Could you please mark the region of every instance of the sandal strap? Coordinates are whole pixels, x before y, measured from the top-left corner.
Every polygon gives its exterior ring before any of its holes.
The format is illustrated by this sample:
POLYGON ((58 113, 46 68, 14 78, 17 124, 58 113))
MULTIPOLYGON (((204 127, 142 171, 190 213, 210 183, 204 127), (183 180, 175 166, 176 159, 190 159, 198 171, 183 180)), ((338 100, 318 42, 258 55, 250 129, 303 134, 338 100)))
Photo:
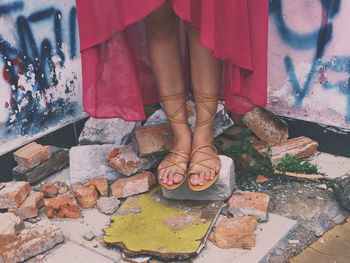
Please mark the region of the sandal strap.
POLYGON ((166 113, 169 120, 170 121, 174 123, 183 124, 188 124, 187 119, 181 120, 183 119, 177 119, 176 117, 182 112, 186 111, 186 103, 187 93, 185 92, 183 93, 165 96, 160 96, 160 100, 163 104, 163 102, 178 100, 180 99, 184 99, 184 101, 181 105, 174 113, 170 114, 166 113))
POLYGON ((180 164, 186 164, 188 163, 190 154, 188 152, 182 151, 171 150, 169 155, 163 159, 170 163, 159 169, 157 170, 159 171, 168 168, 172 166, 177 166, 183 172, 178 172, 176 173, 183 175, 184 177, 187 172, 187 169, 183 168, 185 167, 180 166, 180 164), (186 160, 180 161, 175 161, 172 159, 170 157, 171 154, 174 154, 179 156, 185 159, 186 160))
POLYGON ((213 168, 207 165, 202 163, 202 162, 215 159, 216 160, 220 160, 220 159, 217 154, 217 149, 211 144, 205 144, 207 145, 202 145, 198 147, 195 148, 191 153, 190 157, 192 158, 192 156, 196 153, 202 153, 208 155, 208 157, 207 158, 203 158, 199 160, 193 161, 191 161, 189 166, 189 170, 188 174, 196 174, 196 172, 191 172, 190 170, 196 165, 200 165, 209 169, 215 170, 213 168), (215 154, 204 151, 201 150, 204 148, 210 148, 215 151, 215 154))
MULTIPOLYGON (((207 165, 202 163, 202 162, 215 159, 216 160, 220 158, 204 158, 206 159, 202 159, 192 162, 191 163, 189 169, 190 171, 192 167, 193 169, 193 166, 198 165, 200 165, 209 169, 214 170, 213 168, 207 165)), ((194 174, 197 172, 189 172, 189 174, 194 174)))
POLYGON ((208 147, 215 151, 216 155, 217 154, 217 150, 216 147, 215 147, 211 144, 204 144, 206 145, 202 145, 198 147, 197 147, 193 150, 192 151, 190 156, 192 157, 194 153, 199 152, 207 154, 213 156, 213 154, 206 152, 200 150, 207 147, 208 147))
POLYGON ((199 127, 211 124, 215 117, 216 113, 216 108, 215 110, 210 108, 206 103, 208 102, 212 102, 216 101, 221 97, 207 94, 202 92, 198 92, 198 91, 193 94, 193 99, 196 103, 198 105, 205 109, 211 116, 209 119, 201 122, 197 122, 199 121, 197 119, 196 127, 199 127))
POLYGON ((188 152, 182 151, 171 150, 170 153, 173 153, 182 157, 188 162, 190 159, 190 154, 188 152))

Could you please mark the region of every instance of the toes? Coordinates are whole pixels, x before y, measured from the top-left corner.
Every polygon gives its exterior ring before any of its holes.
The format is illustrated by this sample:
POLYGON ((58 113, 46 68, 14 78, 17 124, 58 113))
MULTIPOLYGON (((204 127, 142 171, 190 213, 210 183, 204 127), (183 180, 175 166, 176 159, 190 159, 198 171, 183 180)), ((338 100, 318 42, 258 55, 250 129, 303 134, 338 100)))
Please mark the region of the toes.
POLYGON ((208 181, 210 180, 210 171, 206 170, 204 173, 205 177, 205 180, 208 181))
POLYGON ((173 179, 174 175, 172 171, 170 174, 169 172, 167 183, 167 185, 173 185, 173 179))
POLYGON ((199 175, 199 184, 200 186, 204 185, 205 181, 205 176, 204 171, 201 171, 199 175))
POLYGON ((190 178, 190 182, 191 184, 196 186, 197 185, 199 184, 199 175, 197 174, 191 174, 190 178))
POLYGON ((221 168, 221 166, 220 165, 216 165, 214 168, 216 173, 219 173, 221 168))
POLYGON ((160 170, 158 170, 158 179, 161 181, 163 179, 164 169, 160 170))
POLYGON ((213 180, 215 176, 215 172, 212 168, 210 171, 210 180, 213 180))
POLYGON ((173 180, 174 183, 177 184, 181 182, 182 182, 183 178, 184 178, 183 175, 179 174, 175 174, 173 180))
POLYGON ((169 174, 170 173, 169 169, 165 169, 164 172, 163 176, 162 177, 162 181, 165 185, 167 183, 169 174))

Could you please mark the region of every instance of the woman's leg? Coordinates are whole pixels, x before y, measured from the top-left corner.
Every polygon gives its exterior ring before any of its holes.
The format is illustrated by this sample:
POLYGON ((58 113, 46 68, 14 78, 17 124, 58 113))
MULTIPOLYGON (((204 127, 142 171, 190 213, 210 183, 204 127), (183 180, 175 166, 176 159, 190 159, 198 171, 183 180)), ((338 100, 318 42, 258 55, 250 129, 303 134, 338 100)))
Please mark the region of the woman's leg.
MULTIPOLYGON (((147 17, 145 21, 146 27, 149 55, 156 84, 158 88, 160 96, 168 96, 180 94, 185 92, 184 79, 182 65, 179 42, 179 19, 173 11, 170 4, 166 3, 147 17)), ((191 138, 192 134, 187 124, 171 122, 171 126, 174 134, 174 146, 173 150, 191 152, 191 138)), ((177 174, 179 167, 174 166, 159 170, 159 178, 164 183, 171 185, 181 182, 184 176, 177 174)), ((169 100, 163 103, 164 108, 168 116, 173 115, 185 101, 185 97, 174 100, 169 100)), ((184 158, 174 154, 168 157, 173 161, 178 162, 183 162, 184 158)), ((181 110, 175 118, 178 120, 186 120, 186 112, 181 110)), ((160 168, 170 165, 169 161, 163 160, 160 165, 160 168)), ((180 165, 186 170, 187 166, 184 162, 180 165)))
MULTIPOLYGON (((203 93, 214 97, 219 95, 219 90, 221 83, 222 65, 221 61, 212 57, 211 51, 202 46, 199 40, 199 31, 196 29, 188 25, 187 30, 189 41, 191 66, 192 88, 193 94, 203 93)), ((192 185, 204 185, 206 180, 207 181, 214 178, 215 172, 220 170, 221 166, 220 160, 216 159, 201 162, 212 169, 196 164, 190 170, 191 172, 195 172, 195 174, 191 174, 190 181, 192 185)), ((208 144, 213 143, 212 121, 210 121, 205 125, 201 126, 197 126, 193 134, 192 149, 208 144)), ((211 119, 212 115, 208 110, 215 113, 217 109, 217 100, 211 100, 201 103, 208 107, 208 109, 200 105, 200 103, 196 103, 197 120, 197 124, 211 119)), ((198 152, 191 157, 191 161, 193 161, 208 158, 208 155, 198 152)), ((208 147, 202 150, 214 154, 215 154, 215 151, 208 147)))

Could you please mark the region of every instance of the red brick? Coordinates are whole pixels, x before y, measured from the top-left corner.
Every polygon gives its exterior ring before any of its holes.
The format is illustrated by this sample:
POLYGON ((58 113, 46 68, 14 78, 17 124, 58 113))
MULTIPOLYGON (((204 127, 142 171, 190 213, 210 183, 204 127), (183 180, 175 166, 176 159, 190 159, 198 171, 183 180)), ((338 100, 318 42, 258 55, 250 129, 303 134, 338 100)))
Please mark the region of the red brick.
POLYGON ((43 200, 44 194, 40 192, 32 192, 20 206, 16 209, 10 209, 9 212, 13 212, 14 213, 23 219, 23 220, 26 219, 38 216, 38 208, 44 205, 43 200))
POLYGON ((133 142, 136 149, 139 157, 144 157, 163 154, 167 153, 173 146, 173 136, 170 125, 167 123, 165 124, 160 124, 145 126, 143 126, 136 130, 133 135, 133 142))
POLYGON ((82 186, 78 185, 74 185, 72 186, 74 194, 74 195, 77 200, 79 204, 82 208, 91 208, 95 206, 98 199, 98 194, 94 185, 82 186))
POLYGON ((47 160, 51 157, 51 147, 49 146, 43 146, 34 142, 33 142, 21 148, 15 152, 14 153, 14 157, 17 163, 22 166, 28 168, 32 168, 47 160))
POLYGON ((257 217, 259 221, 266 221, 267 217, 268 206, 270 198, 267 194, 255 192, 241 191, 238 190, 234 192, 228 202, 228 209, 233 215, 240 214, 253 216, 257 217))
POLYGON ((127 178, 123 178, 119 179, 114 183, 111 185, 112 195, 117 198, 122 198, 149 191, 149 190, 151 186, 156 184, 156 180, 154 174, 148 171, 146 171, 137 175, 127 178))
POLYGON ((288 126, 276 116, 271 112, 264 108, 256 107, 242 117, 242 122, 258 137, 262 140, 269 143, 280 143, 287 140, 289 136, 288 133, 288 126))
POLYGON ((162 156, 159 156, 151 158, 142 158, 138 157, 131 144, 126 146, 123 146, 116 148, 109 154, 107 158, 108 164, 122 174, 128 176, 134 175, 143 171, 156 167, 162 159, 162 156))
POLYGON ((223 219, 218 225, 214 227, 214 232, 210 235, 209 240, 217 246, 221 248, 240 248, 255 247, 255 238, 254 231, 256 230, 258 223, 255 217, 251 216, 247 216, 245 217, 237 218, 223 219))
POLYGON ((259 175, 258 175, 256 179, 256 182, 261 183, 263 183, 269 181, 269 179, 263 176, 259 175))
POLYGON ((45 225, 41 224, 38 226, 29 227, 24 229, 20 232, 10 235, 0 235, 0 262, 8 263, 21 262, 26 260, 36 255, 48 250, 52 248, 56 245, 64 241, 64 237, 62 231, 55 226, 46 223, 45 225))
POLYGON ((27 168, 19 165, 13 168, 12 172, 14 177, 17 181, 26 181, 31 184, 37 183, 52 174, 60 170, 69 165, 69 149, 60 148, 52 146, 51 149, 51 158, 32 168, 27 168))
POLYGON ((73 195, 71 194, 66 194, 64 195, 63 195, 47 199, 44 200, 46 209, 46 211, 48 218, 78 218, 81 216, 80 211, 80 209, 73 195))
POLYGON ((58 188, 55 185, 51 184, 44 184, 40 187, 40 191, 44 194, 44 196, 48 198, 57 196, 58 192, 58 188))
MULTIPOLYGON (((302 136, 294 139, 290 139, 282 143, 276 144, 270 147, 271 151, 268 155, 270 157, 272 164, 276 164, 280 162, 285 155, 288 154, 292 157, 297 158, 302 158, 307 157, 315 153, 318 147, 318 143, 309 138, 302 136)), ((254 146, 263 155, 268 153, 268 148, 261 146, 254 146)))
POLYGON ((88 181, 85 185, 87 186, 92 185, 94 185, 101 196, 107 197, 109 192, 108 182, 107 179, 103 178, 95 178, 97 179, 92 179, 88 181))
POLYGON ((16 208, 20 206, 26 198, 31 191, 31 189, 30 185, 26 182, 11 182, 7 183, 2 184, 4 187, 0 189, 0 209, 7 209, 16 208))

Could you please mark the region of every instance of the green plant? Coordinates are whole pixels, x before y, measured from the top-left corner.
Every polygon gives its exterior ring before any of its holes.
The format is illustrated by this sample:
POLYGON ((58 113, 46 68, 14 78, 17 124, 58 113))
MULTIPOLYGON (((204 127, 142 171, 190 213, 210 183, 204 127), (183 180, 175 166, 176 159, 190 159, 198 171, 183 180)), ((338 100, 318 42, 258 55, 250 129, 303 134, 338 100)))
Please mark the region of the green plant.
POLYGON ((308 161, 304 159, 296 159, 291 156, 287 154, 282 158, 281 162, 273 167, 268 156, 271 155, 272 151, 271 146, 267 146, 267 150, 265 152, 263 157, 253 146, 251 140, 252 132, 248 129, 244 129, 238 139, 239 143, 225 147, 224 143, 219 140, 215 140, 220 153, 221 154, 231 157, 235 162, 235 163, 239 163, 242 159, 242 158, 249 159, 250 163, 249 168, 249 172, 258 175, 263 175, 269 177, 273 174, 274 168, 282 172, 289 172, 309 174, 316 174, 318 171, 316 166, 312 164, 308 161))
MULTIPOLYGON (((219 150, 220 154, 228 156, 233 159, 235 163, 240 163, 240 161, 245 162, 249 163, 248 173, 249 172, 255 175, 259 174, 262 175, 269 175, 273 174, 273 168, 268 157, 262 155, 254 148, 252 144, 251 139, 253 135, 249 129, 243 129, 241 135, 237 139, 238 143, 230 146, 226 147, 222 141, 216 139, 216 145, 219 150)), ((271 147, 267 148, 267 153, 271 153, 271 147)))
POLYGON ((275 168, 276 169, 282 172, 302 173, 307 174, 314 174, 318 173, 318 171, 317 166, 304 159, 296 159, 291 156, 287 154, 282 158, 281 162, 276 165, 275 168))

